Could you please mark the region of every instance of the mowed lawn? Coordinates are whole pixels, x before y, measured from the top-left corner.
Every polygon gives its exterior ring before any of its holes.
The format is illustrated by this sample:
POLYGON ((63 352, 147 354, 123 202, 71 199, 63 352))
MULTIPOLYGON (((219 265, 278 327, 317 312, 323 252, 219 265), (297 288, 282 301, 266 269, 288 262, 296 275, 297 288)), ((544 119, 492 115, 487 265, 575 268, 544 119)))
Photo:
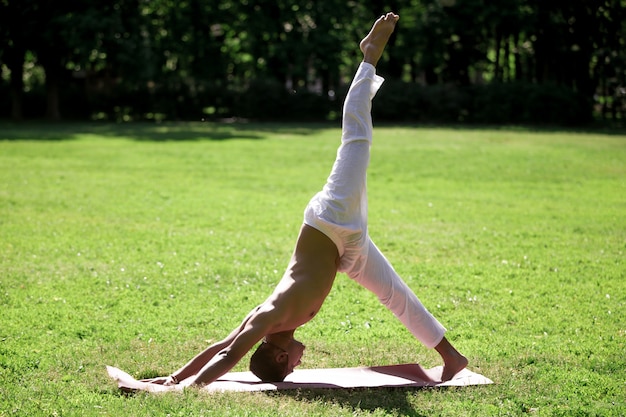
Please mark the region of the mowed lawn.
MULTIPOLYGON (((443 389, 302 390, 293 392, 208 394, 195 389, 168 395, 122 395, 105 373, 105 365, 115 365, 140 378, 171 373, 211 342, 224 337, 254 307, 270 293, 288 262, 307 201, 322 186, 334 159, 340 131, 335 125, 192 124, 130 125, 0 125, 0 416, 401 416, 625 416, 626 407, 626 135, 535 131, 516 129, 459 129, 400 127, 376 127, 368 180, 371 236, 423 302, 448 329, 448 337, 470 360, 469 368, 494 380, 494 385, 443 389)), ((320 314, 296 333, 307 346, 303 368, 357 366, 418 362, 427 367, 441 365, 437 354, 418 343, 372 295, 341 274, 320 314)), ((235 370, 247 370, 247 357, 235 370)))

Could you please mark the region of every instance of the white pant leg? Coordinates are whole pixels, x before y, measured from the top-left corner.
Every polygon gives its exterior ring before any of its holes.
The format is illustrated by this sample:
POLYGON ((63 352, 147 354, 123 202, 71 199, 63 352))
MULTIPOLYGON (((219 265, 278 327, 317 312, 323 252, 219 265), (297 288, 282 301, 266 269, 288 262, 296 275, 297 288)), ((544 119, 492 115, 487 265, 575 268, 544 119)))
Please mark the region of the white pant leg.
POLYGON ((382 304, 386 306, 404 325, 410 332, 428 348, 434 348, 442 339, 446 330, 439 322, 423 305, 414 293, 396 272, 389 262, 369 238, 369 248, 366 262, 364 268, 359 272, 350 276, 353 279, 376 295, 382 304))
POLYGON ((366 63, 361 63, 356 73, 345 100, 343 111, 342 128, 342 143, 337 152, 337 156, 330 175, 322 191, 315 195, 305 210, 305 223, 323 232, 337 245, 340 257, 339 271, 345 272, 353 279, 376 295, 379 299, 407 328, 420 341, 429 348, 436 346, 444 336, 445 329, 425 308, 416 296, 398 275, 387 260, 369 238, 367 232, 367 206, 366 173, 369 161, 373 132, 371 113, 371 101, 384 80, 375 74, 375 67, 366 63))
POLYGON ((362 62, 356 72, 344 102, 342 122, 342 143, 347 143, 354 140, 366 140, 371 143, 373 134, 373 128, 371 114, 372 100, 380 87, 385 80, 376 74, 375 67, 368 63, 362 62))
POLYGON ((328 236, 337 246, 340 256, 339 270, 347 272, 354 268, 359 268, 358 264, 365 259, 367 248, 367 206, 366 173, 369 162, 372 137, 371 101, 383 82, 383 78, 376 75, 374 66, 367 63, 360 63, 344 103, 342 125, 342 139, 333 168, 322 191, 315 195, 305 210, 305 223, 316 228, 328 236))

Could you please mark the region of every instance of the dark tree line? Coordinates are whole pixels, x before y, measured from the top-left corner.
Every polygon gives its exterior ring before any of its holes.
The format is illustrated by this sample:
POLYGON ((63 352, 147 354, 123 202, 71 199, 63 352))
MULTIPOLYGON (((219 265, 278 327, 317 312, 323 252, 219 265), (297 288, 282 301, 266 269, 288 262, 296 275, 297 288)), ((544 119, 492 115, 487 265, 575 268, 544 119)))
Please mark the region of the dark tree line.
POLYGON ((423 0, 387 1, 199 0, 0 0, 0 63, 3 69, 0 87, 0 116, 18 120, 31 117, 128 119, 133 118, 187 119, 237 117, 279 119, 284 117, 322 119, 331 117, 359 58, 356 43, 375 17, 390 9, 398 12, 402 17, 380 70, 392 84, 377 105, 380 118, 434 122, 546 122, 565 123, 587 121, 595 117, 624 121, 626 107, 626 0, 423 0))

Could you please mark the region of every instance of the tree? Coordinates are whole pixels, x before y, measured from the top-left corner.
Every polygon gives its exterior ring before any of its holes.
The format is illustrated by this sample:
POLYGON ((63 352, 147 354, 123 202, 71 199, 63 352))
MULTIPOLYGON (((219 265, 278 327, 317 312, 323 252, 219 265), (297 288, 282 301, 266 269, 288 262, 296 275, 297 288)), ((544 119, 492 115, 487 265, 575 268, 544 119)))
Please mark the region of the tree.
POLYGON ((402 16, 380 69, 392 79, 431 86, 444 84, 449 91, 464 92, 471 86, 496 84, 505 85, 559 86, 586 97, 589 102, 596 98, 605 117, 619 118, 624 106, 626 79, 626 0, 489 0, 374 0, 367 2, 277 0, 273 2, 257 0, 61 0, 53 3, 34 0, 0 0, 0 63, 10 71, 11 117, 23 117, 24 62, 35 63, 45 71, 46 113, 51 120, 73 112, 132 113, 139 117, 158 112, 176 118, 194 117, 202 108, 212 108, 217 115, 233 115, 238 101, 251 89, 260 88, 258 95, 273 89, 277 100, 289 93, 295 101, 301 92, 305 100, 327 99, 347 83, 358 55, 356 43, 373 19, 388 10, 397 10, 402 16))
POLYGON ((0 46, 0 61, 6 65, 10 72, 11 117, 15 120, 21 120, 23 116, 22 100, 24 87, 23 82, 23 72, 26 53, 29 48, 34 42, 32 38, 35 28, 35 23, 27 18, 32 12, 32 4, 26 1, 22 2, 17 0, 5 0, 0 3, 0 46))

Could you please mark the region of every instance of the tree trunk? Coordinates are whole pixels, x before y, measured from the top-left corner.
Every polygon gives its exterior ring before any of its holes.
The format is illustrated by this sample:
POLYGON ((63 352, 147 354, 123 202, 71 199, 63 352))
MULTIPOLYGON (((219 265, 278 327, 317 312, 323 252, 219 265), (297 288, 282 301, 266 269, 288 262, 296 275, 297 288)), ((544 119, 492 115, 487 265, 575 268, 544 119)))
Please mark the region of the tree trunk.
POLYGON ((7 61, 7 65, 10 71, 10 84, 11 106, 11 119, 15 121, 20 121, 23 117, 23 108, 22 106, 23 90, 24 85, 23 80, 24 70, 25 50, 21 49, 17 51, 13 49, 11 54, 6 54, 10 57, 7 61))
POLYGON ((60 66, 49 62, 44 67, 46 83, 46 119, 53 121, 59 121, 61 118, 59 99, 60 66))
POLYGON ((495 31, 495 58, 494 77, 495 81, 502 82, 501 75, 500 59, 501 47, 501 40, 502 38, 500 29, 497 24, 495 31))
POLYGON ((519 81, 523 79, 523 66, 521 61, 520 50, 519 33, 517 30, 513 35, 514 54, 515 72, 515 81, 519 81))

